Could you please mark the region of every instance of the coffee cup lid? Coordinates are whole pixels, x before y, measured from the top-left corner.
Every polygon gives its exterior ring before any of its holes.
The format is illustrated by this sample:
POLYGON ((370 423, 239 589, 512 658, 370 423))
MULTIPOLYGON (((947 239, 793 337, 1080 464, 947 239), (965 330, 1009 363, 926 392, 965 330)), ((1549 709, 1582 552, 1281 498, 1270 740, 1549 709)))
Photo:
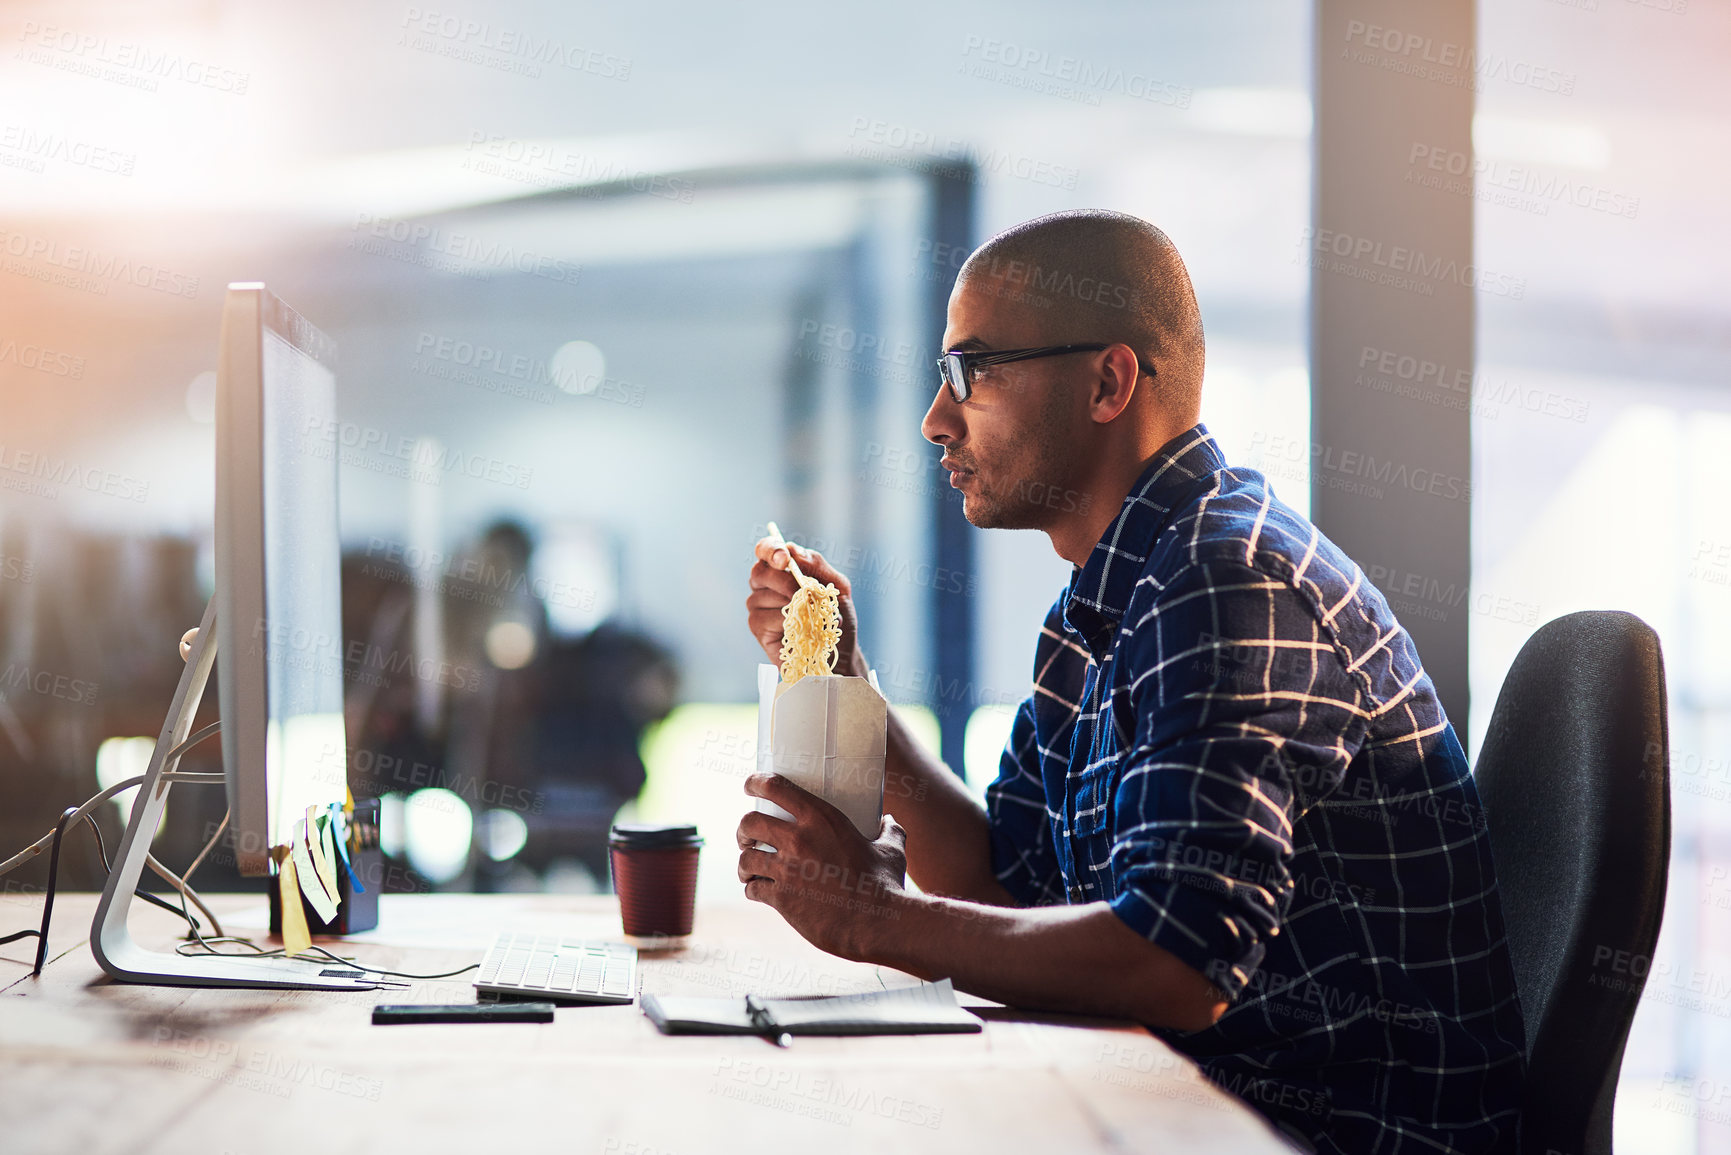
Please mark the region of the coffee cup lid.
POLYGON ((610 844, 623 849, 661 849, 703 845, 703 839, 699 836, 695 825, 680 824, 619 823, 612 826, 610 833, 610 844))

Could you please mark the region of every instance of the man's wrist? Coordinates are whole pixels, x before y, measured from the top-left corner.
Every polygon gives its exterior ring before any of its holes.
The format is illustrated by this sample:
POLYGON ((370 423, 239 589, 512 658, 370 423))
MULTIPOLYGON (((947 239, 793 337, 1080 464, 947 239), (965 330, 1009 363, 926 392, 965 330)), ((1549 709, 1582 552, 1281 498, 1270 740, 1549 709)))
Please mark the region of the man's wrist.
POLYGON ((905 956, 908 941, 914 933, 913 924, 919 920, 931 903, 928 896, 899 888, 882 890, 868 898, 862 910, 864 917, 854 921, 856 936, 852 955, 856 960, 876 965, 887 965, 903 969, 899 961, 905 956))

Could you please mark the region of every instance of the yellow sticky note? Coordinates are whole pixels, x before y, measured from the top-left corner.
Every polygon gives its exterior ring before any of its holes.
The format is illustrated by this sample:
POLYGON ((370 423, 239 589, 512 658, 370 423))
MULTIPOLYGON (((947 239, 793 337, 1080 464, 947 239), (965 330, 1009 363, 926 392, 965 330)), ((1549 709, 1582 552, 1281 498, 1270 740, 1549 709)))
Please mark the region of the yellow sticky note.
POLYGON ((284 854, 281 859, 278 878, 282 933, 286 955, 293 956, 305 951, 312 943, 305 916, 295 863, 292 855, 284 854))

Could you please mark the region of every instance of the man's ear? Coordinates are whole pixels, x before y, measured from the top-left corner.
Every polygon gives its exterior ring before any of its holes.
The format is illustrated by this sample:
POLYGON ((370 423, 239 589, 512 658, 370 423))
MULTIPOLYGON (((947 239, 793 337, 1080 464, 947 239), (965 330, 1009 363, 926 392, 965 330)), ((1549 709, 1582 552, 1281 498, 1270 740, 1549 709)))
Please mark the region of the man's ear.
POLYGON ((1137 356, 1129 346, 1121 343, 1112 345, 1103 352, 1100 373, 1093 384, 1090 396, 1090 417, 1096 423, 1105 424, 1114 420, 1125 410, 1134 394, 1135 387, 1141 371, 1137 356))

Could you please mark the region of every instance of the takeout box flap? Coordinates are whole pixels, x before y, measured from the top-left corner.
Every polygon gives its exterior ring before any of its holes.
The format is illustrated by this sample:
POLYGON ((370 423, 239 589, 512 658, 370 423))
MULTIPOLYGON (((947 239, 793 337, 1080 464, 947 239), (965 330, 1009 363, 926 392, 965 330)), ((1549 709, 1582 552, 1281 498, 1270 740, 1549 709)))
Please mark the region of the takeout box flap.
POLYGON ((887 702, 872 680, 853 676, 825 675, 805 677, 794 683, 778 683, 772 705, 771 741, 774 752, 820 753, 850 757, 883 756, 886 750, 887 702))

